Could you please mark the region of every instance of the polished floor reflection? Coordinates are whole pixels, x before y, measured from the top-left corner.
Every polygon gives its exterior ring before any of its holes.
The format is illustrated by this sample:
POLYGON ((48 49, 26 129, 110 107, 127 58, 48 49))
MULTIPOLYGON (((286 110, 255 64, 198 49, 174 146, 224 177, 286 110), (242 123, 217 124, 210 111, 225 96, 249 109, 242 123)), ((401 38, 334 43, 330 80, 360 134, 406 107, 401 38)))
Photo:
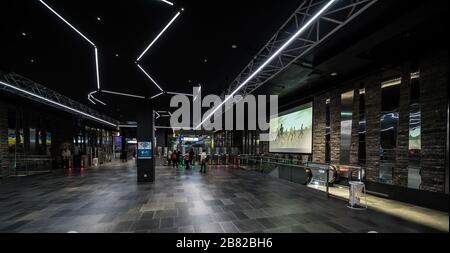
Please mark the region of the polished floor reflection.
POLYGON ((332 198, 328 199, 319 191, 244 170, 214 166, 209 168, 206 175, 199 173, 197 166, 194 170, 174 169, 159 165, 156 174, 156 183, 136 184, 136 175, 134 162, 126 164, 116 163, 82 172, 58 173, 3 181, 0 186, 0 232, 118 232, 191 233, 214 232, 238 233, 253 232, 357 232, 366 233, 370 231, 385 232, 439 232, 434 229, 373 210, 358 211, 347 208, 344 201, 332 198))

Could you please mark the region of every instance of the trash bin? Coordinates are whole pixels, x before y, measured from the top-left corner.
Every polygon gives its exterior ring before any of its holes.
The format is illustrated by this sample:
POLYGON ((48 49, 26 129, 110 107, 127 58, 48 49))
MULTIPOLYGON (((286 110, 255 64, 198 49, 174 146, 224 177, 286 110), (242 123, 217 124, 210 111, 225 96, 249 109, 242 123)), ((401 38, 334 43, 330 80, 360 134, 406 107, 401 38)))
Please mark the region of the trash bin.
POLYGON ((348 207, 355 209, 366 209, 367 207, 367 200, 365 190, 365 185, 363 182, 357 181, 350 181, 349 184, 350 185, 349 192, 349 200, 348 207), (364 204, 362 201, 364 198, 364 204))

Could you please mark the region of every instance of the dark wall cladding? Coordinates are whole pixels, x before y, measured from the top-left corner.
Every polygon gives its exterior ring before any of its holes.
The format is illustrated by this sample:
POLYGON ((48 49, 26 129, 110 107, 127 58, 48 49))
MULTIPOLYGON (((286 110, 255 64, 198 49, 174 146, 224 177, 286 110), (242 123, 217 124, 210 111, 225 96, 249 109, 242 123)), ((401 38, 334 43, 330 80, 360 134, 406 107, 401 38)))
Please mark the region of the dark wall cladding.
POLYGON ((313 119, 313 161, 318 162, 325 163, 325 145, 326 123, 326 103, 327 95, 325 94, 320 96, 316 96, 314 99, 313 110, 314 114, 313 119))
MULTIPOLYGON (((314 97, 313 142, 313 155, 312 160, 316 162, 325 162, 325 141, 326 99, 330 97, 331 131, 331 163, 338 164, 340 155, 340 94, 354 89, 352 133, 350 151, 350 165, 358 165, 358 157, 360 145, 358 145, 358 132, 360 104, 359 93, 363 88, 365 108, 365 140, 366 158, 365 163, 366 169, 365 180, 374 183, 383 183, 380 174, 386 173, 386 163, 384 155, 389 154, 388 163, 392 168, 392 178, 389 182, 390 186, 408 187, 408 173, 410 129, 411 74, 418 69, 412 69, 410 62, 397 67, 397 71, 380 71, 376 74, 344 84, 336 89, 327 91, 314 97), (383 123, 381 119, 384 114, 390 114, 386 111, 382 111, 383 107, 382 98, 389 100, 393 95, 399 99, 395 101, 387 101, 388 110, 395 110, 394 116, 398 113, 398 124, 395 125, 396 135, 393 142, 389 140, 389 153, 382 148, 383 138, 390 138, 382 134, 383 123), (401 81, 395 90, 395 94, 389 93, 392 87, 382 88, 382 82, 397 77, 401 77, 401 81), (391 108, 391 103, 396 108, 391 108)), ((421 181, 420 190, 440 193, 444 193, 446 181, 446 151, 448 88, 448 51, 431 53, 413 63, 418 65, 420 75, 419 79, 420 93, 421 127, 420 173, 421 181)))
POLYGON ((6 104, 1 100, 0 101, 0 177, 5 174, 5 173, 9 167, 9 163, 7 158, 8 150, 8 112, 6 104))
POLYGON ((423 184, 424 189, 432 191, 443 192, 445 187, 446 138, 447 130, 448 94, 448 76, 449 72, 448 59, 448 53, 444 54, 438 54, 425 58, 420 64, 421 77, 420 78, 420 100, 422 120, 422 153, 421 161, 423 184))

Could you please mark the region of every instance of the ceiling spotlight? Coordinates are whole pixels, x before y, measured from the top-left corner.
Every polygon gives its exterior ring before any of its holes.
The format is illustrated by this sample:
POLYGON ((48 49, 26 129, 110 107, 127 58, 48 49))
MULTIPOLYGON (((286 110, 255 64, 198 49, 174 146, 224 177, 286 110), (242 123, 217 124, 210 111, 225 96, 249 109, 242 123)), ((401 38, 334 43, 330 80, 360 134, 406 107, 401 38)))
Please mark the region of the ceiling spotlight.
POLYGON ((181 11, 184 11, 184 8, 181 8, 181 11))
POLYGON ((97 21, 101 21, 101 18, 99 17, 97 17, 97 21))
POLYGON ((22 36, 26 36, 27 34, 24 32, 22 32, 22 36))
POLYGON ((238 48, 237 47, 237 45, 233 44, 231 47, 234 49, 238 48))
POLYGON ((117 57, 119 57, 119 54, 117 53, 114 55, 117 57))
POLYGON ((207 59, 204 59, 204 62, 207 63, 207 59))
POLYGON ((331 76, 337 76, 339 74, 337 72, 333 72, 332 71, 331 76))
POLYGON ((30 62, 33 63, 34 63, 34 59, 30 59, 30 62))

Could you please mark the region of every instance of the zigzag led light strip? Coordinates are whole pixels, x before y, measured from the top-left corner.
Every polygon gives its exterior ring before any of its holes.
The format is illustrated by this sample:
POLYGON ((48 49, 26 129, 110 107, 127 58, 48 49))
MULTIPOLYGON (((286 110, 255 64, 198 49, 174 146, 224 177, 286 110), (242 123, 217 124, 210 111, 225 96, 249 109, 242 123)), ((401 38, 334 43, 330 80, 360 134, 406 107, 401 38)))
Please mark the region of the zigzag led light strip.
POLYGON ((144 99, 146 98, 143 96, 136 95, 124 93, 111 91, 107 90, 101 90, 101 92, 107 93, 115 95, 125 96, 130 97, 144 99))
MULTIPOLYGON (((58 13, 46 3, 42 0, 39 0, 40 4, 41 3, 59 18, 77 33, 83 38, 90 44, 94 47, 95 59, 96 73, 97 89, 100 90, 100 81, 99 72, 98 53, 98 49, 96 45, 82 33, 65 19, 58 13)), ((89 100, 90 101, 95 104, 90 98, 94 98, 91 94, 87 96, 89 100)), ((103 102, 99 101, 99 103, 104 104, 103 102)))
POLYGON ((136 62, 139 62, 141 59, 145 54, 162 35, 171 25, 178 17, 181 13, 182 12, 177 12, 177 13, 163 29, 154 39, 141 54, 137 59, 136 62))
POLYGON ((137 63, 138 68, 154 83, 161 92, 165 92, 164 91, 151 76, 143 69, 139 63, 137 63))
MULTIPOLYGON (((157 87, 161 92, 161 93, 155 95, 150 98, 151 100, 165 93, 164 91, 157 83, 143 68, 139 63, 139 62, 146 53, 156 42, 172 24, 179 16, 181 13, 180 11, 176 13, 176 14, 169 22, 153 40, 145 49, 138 58, 137 58, 135 63, 136 63, 138 67, 157 87)), ((166 1, 162 1, 172 5, 173 5, 173 3, 166 1)), ((181 9, 182 11, 185 9, 181 9)))
POLYGON ((103 105, 106 106, 106 105, 107 104, 102 101, 94 97, 94 94, 98 92, 99 91, 94 91, 88 94, 88 100, 94 104, 95 105, 96 103, 92 100, 94 100, 103 105))

